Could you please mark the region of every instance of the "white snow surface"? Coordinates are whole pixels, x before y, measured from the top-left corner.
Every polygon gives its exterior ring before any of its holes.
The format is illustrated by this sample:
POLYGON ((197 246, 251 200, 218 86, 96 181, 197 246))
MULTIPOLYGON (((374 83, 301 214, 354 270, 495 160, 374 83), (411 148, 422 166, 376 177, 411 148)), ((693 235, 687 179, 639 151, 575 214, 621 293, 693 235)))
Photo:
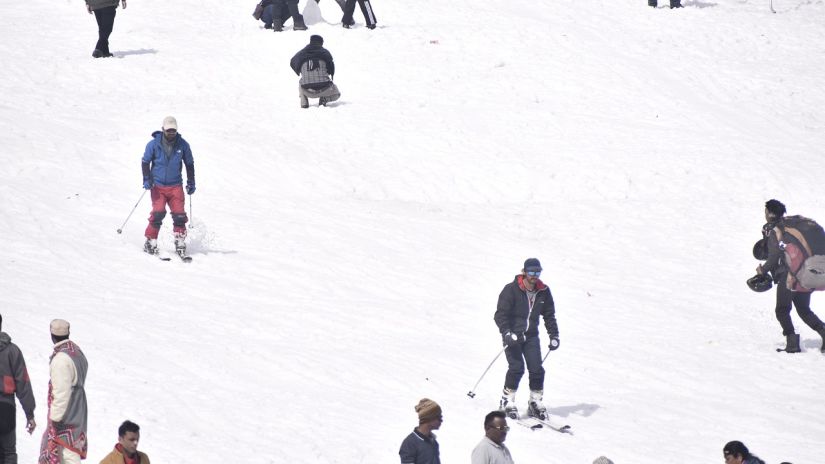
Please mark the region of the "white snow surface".
MULTIPOLYGON (((466 395, 501 346, 492 317, 499 293, 531 255, 541 259, 556 302, 562 347, 546 359, 545 401, 553 415, 574 427, 574 436, 514 427, 506 441, 517 463, 575 464, 606 455, 619 464, 721 462, 724 442, 740 439, 768 463, 818 464, 825 453, 825 362, 818 335, 793 315, 805 352, 794 356, 774 351, 785 343, 774 315, 774 293, 754 294, 744 284, 756 269, 750 246, 760 237, 765 200, 779 198, 794 212, 825 221, 823 186, 825 134, 825 1, 775 0, 772 15, 767 0, 684 0, 685 9, 648 8, 643 0, 373 1, 380 27, 369 31, 357 9, 355 30, 344 30, 334 1, 322 0, 308 31, 273 33, 250 17, 255 1, 133 0, 117 16, 110 46, 116 58, 92 60, 97 25, 80 0, 0 3, 0 308, 7 331, 25 354, 38 404, 35 436, 25 435, 22 411, 17 413, 19 462, 35 462, 46 417, 50 319, 65 318, 91 364, 86 387, 90 407, 89 462, 97 462, 115 445, 117 425, 128 418, 142 425, 141 448, 157 463, 398 463, 398 447, 417 422, 413 406, 425 396, 442 404, 445 422, 437 433, 444 464, 465 462, 483 435, 482 417, 497 406, 507 362, 500 357, 471 398, 466 395), (190 263, 159 261, 141 252, 149 202, 145 197, 121 233, 116 233, 142 192, 140 158, 150 135, 170 113, 195 153, 198 192, 191 197, 190 263), (312 34, 321 34, 335 59, 342 99, 326 108, 299 109, 297 78, 287 63, 312 34)), ((159 241, 166 250, 173 248, 168 215, 159 241)), ((817 292, 811 307, 825 318, 825 298, 817 292)), ((517 401, 527 403, 526 375, 517 401)))

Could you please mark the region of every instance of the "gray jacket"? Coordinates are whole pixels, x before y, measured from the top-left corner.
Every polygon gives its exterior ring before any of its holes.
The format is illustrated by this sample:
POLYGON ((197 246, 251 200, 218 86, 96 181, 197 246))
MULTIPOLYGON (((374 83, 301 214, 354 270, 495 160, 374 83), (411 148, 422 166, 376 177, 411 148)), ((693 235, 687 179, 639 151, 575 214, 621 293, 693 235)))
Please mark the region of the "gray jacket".
POLYGON ((90 6, 92 10, 97 10, 102 8, 116 6, 119 4, 119 0, 86 0, 86 4, 90 6))
POLYGON ((4 332, 0 332, 0 379, 2 383, 0 387, 0 429, 15 430, 16 406, 14 400, 15 394, 23 409, 27 419, 34 419, 35 400, 32 389, 24 358, 19 348, 11 342, 11 337, 4 332))
POLYGON ((514 464, 514 462, 508 448, 503 443, 499 445, 494 442, 489 438, 485 436, 472 452, 471 459, 471 464, 514 464))

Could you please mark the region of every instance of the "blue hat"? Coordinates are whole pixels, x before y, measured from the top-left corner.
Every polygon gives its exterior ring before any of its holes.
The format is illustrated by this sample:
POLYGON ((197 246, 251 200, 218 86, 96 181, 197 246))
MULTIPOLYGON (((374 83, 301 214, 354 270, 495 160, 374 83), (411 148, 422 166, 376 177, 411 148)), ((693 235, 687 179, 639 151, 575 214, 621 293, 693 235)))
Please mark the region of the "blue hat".
POLYGON ((524 271, 542 271, 542 268, 540 263, 538 259, 534 258, 528 258, 524 263, 524 271))

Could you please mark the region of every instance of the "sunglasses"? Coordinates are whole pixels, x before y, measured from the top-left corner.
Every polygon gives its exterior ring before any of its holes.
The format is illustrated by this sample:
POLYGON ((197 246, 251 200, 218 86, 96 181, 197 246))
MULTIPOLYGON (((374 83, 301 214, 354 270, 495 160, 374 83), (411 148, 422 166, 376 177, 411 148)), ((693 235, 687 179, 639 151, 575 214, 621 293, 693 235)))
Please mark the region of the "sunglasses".
POLYGON ((165 129, 165 133, 170 134, 176 134, 177 132, 177 130, 175 129, 165 129))
POLYGON ((526 274, 529 276, 536 277, 540 276, 541 272, 542 271, 526 271, 526 274))
POLYGON ((510 429, 510 427, 506 425, 502 426, 491 426, 491 427, 504 432, 508 432, 510 429))

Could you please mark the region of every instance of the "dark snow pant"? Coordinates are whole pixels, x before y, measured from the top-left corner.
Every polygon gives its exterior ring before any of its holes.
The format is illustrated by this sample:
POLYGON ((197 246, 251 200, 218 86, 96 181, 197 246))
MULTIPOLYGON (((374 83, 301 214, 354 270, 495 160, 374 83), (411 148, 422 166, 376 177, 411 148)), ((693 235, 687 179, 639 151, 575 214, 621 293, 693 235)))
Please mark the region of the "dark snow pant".
POLYGON ((0 433, 0 464, 18 464, 18 457, 16 451, 16 431, 13 427, 12 430, 0 433))
POLYGON ((506 374, 504 387, 513 390, 517 390, 520 381, 525 371, 525 360, 529 374, 529 384, 531 390, 543 390, 545 371, 542 365, 540 338, 536 335, 527 338, 525 342, 506 348, 505 353, 509 366, 506 374))
POLYGON ((108 40, 110 35, 112 32, 117 6, 112 6, 94 10, 94 14, 98 25, 99 38, 95 48, 105 53, 110 53, 108 40))
POLYGON ((795 332, 790 313, 791 313, 792 305, 796 307, 797 313, 804 322, 815 331, 819 331, 823 326, 823 322, 811 311, 810 306, 811 293, 795 292, 790 291, 786 285, 786 279, 783 275, 777 287, 777 295, 775 313, 785 336, 795 334, 795 332))
POLYGON ((358 3, 363 14, 364 15, 367 27, 372 29, 376 27, 377 22, 369 0, 346 0, 343 13, 342 23, 349 26, 355 24, 353 17, 356 2, 358 3))

